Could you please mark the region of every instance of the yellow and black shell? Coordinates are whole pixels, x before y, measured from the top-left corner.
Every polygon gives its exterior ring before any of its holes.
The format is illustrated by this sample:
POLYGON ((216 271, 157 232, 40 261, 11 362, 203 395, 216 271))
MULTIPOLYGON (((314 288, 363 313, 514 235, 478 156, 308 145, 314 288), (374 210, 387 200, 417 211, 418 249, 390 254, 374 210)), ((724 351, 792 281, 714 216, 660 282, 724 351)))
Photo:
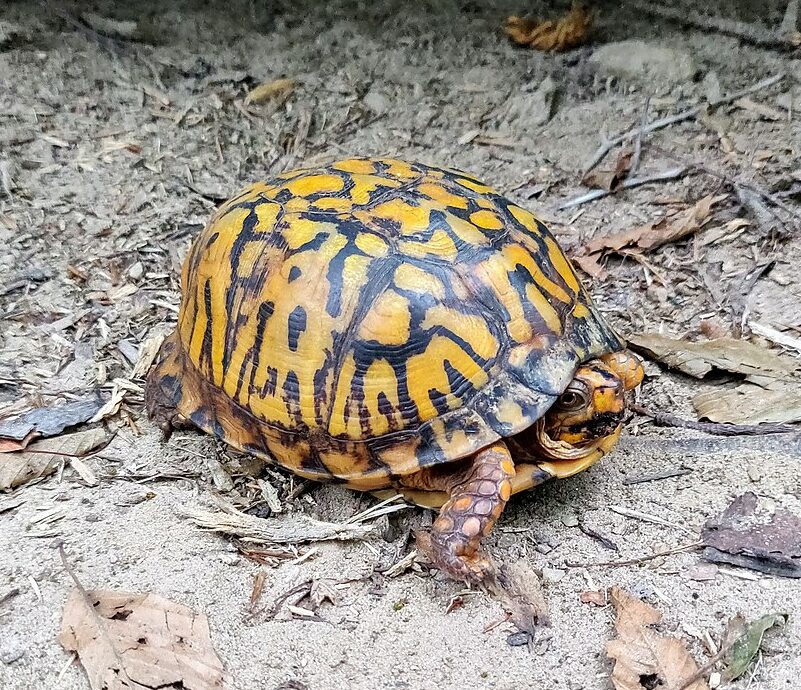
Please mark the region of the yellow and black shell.
POLYGON ((167 339, 149 379, 147 399, 151 414, 172 412, 241 449, 272 458, 279 464, 306 478, 347 482, 351 487, 374 491, 424 467, 457 460, 530 427, 566 388, 580 362, 624 348, 623 341, 600 316, 551 232, 530 213, 466 173, 392 159, 347 159, 320 168, 295 170, 249 187, 223 205, 194 242, 183 266, 181 308, 176 331, 167 339))

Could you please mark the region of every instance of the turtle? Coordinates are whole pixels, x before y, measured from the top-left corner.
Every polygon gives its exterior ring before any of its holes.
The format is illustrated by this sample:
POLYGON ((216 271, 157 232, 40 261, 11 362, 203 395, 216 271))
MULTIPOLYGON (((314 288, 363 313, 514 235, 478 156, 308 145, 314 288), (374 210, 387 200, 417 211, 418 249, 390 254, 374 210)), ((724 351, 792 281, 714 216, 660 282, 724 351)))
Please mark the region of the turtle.
POLYGON ((492 579, 498 571, 482 544, 512 495, 588 468, 615 447, 625 423, 626 397, 643 379, 642 361, 601 314, 552 232, 535 216, 477 178, 460 170, 393 158, 357 157, 295 169, 251 184, 220 206, 192 242, 183 264, 178 324, 165 340, 145 383, 148 416, 164 425, 187 424, 303 477, 381 496, 397 495, 438 512, 430 529, 417 532, 417 543, 429 563, 453 579, 474 585, 492 579))

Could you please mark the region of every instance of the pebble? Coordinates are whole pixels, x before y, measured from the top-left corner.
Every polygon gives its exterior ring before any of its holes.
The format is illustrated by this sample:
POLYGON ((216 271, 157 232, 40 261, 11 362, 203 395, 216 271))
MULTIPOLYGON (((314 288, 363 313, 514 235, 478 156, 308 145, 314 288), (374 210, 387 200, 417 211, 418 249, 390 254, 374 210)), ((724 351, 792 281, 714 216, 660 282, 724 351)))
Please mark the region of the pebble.
POLYGON ((601 70, 618 77, 651 84, 672 85, 683 83, 692 79, 697 70, 692 57, 689 53, 665 47, 657 43, 635 40, 624 41, 608 43, 597 48, 589 60, 601 70))
POLYGON ((509 635, 506 640, 508 645, 514 647, 527 645, 530 641, 530 637, 529 633, 524 631, 520 631, 509 635))
POLYGON ((566 571, 560 569, 547 567, 542 569, 542 573, 543 579, 547 582, 554 583, 558 583, 565 577, 566 571))

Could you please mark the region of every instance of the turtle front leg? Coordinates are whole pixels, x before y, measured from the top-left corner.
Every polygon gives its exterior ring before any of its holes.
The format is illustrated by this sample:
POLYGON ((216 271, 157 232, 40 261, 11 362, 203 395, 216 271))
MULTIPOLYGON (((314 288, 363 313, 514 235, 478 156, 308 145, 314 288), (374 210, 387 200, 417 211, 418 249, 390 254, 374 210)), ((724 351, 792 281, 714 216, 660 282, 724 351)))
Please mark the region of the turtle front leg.
POLYGON ((449 479, 442 474, 439 479, 450 485, 441 487, 448 491, 449 497, 433 524, 430 534, 417 534, 417 547, 429 558, 433 565, 455 579, 476 584, 494 579, 495 568, 480 547, 482 539, 489 534, 500 516, 512 492, 511 481, 515 474, 514 464, 506 444, 498 442, 474 455, 468 467, 449 479))

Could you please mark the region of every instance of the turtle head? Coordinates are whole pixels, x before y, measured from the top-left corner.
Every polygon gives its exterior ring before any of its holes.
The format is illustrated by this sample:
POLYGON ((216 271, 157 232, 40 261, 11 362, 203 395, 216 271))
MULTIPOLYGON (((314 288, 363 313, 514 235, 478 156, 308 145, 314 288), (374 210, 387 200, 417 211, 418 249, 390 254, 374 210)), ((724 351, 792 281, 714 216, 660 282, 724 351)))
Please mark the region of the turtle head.
POLYGON ((625 391, 634 389, 643 379, 642 362, 635 354, 625 351, 620 351, 589 361, 578 368, 568 386, 540 422, 538 440, 543 449, 554 459, 574 459, 593 452, 600 442, 616 433, 623 421, 626 407, 625 391))

